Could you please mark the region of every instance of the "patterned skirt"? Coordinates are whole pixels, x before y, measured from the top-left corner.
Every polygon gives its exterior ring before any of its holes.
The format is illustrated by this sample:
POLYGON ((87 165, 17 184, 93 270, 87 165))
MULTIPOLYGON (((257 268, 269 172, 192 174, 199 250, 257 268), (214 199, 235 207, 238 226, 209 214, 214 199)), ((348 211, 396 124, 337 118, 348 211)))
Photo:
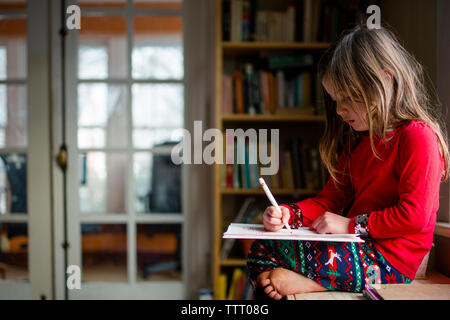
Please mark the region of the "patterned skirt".
POLYGON ((248 275, 252 284, 256 289, 256 279, 260 273, 277 268, 284 268, 301 274, 315 281, 328 290, 334 290, 354 292, 362 292, 366 284, 408 283, 412 281, 402 274, 388 263, 370 240, 364 243, 344 242, 329 242, 278 240, 256 240, 252 244, 247 260, 247 267, 248 275))

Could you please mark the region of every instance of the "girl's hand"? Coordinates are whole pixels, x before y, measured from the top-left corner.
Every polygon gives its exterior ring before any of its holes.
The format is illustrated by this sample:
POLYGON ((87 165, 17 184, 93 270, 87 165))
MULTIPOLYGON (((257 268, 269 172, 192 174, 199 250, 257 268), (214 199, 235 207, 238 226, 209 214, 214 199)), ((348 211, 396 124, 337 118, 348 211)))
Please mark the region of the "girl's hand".
POLYGON ((288 209, 282 206, 280 206, 282 213, 280 213, 274 206, 271 206, 267 207, 263 215, 263 221, 265 229, 268 231, 276 232, 283 228, 285 223, 288 223, 290 218, 290 214, 288 209))
POLYGON ((331 233, 334 234, 347 234, 350 221, 350 219, 327 211, 323 215, 319 217, 311 224, 310 228, 321 234, 331 233))

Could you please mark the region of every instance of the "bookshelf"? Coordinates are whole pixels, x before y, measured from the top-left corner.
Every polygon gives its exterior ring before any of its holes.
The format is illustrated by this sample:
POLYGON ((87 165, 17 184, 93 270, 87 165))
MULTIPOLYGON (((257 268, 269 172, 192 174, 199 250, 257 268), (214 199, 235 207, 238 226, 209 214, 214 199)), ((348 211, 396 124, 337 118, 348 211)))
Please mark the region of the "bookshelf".
MULTIPOLYGON (((243 36, 246 40, 233 38, 230 22, 236 20, 232 17, 234 0, 216 0, 215 53, 215 77, 214 126, 224 133, 226 129, 280 129, 280 175, 284 164, 281 153, 292 139, 301 139, 310 149, 295 149, 305 154, 314 148, 317 158, 307 158, 318 163, 313 174, 322 177, 314 184, 303 182, 311 177, 302 172, 302 184, 297 180, 299 170, 306 170, 305 166, 296 169, 295 183, 280 183, 286 179, 276 178, 276 184, 270 186, 272 192, 280 203, 298 201, 315 195, 320 191, 328 177, 320 161, 318 154, 318 143, 325 127, 325 118, 323 108, 319 108, 320 104, 319 91, 320 85, 315 76, 318 59, 336 37, 339 28, 333 28, 333 35, 323 33, 323 27, 319 27, 320 12, 335 12, 333 6, 327 7, 329 1, 294 0, 278 1, 251 0, 237 1, 260 9, 277 11, 279 15, 289 16, 293 12, 292 5, 300 6, 317 6, 310 20, 302 22, 304 30, 299 31, 297 27, 290 25, 297 32, 284 39, 261 41, 255 31, 250 27, 249 35, 243 36), (244 107, 239 108, 239 77, 235 76, 239 67, 243 72, 243 76, 247 81, 247 87, 243 86, 245 92, 244 107), (260 98, 258 107, 251 109, 246 107, 253 106, 252 90, 256 90, 260 98), (284 63, 280 56, 298 64, 285 66, 271 67, 271 63, 284 63), (276 90, 272 89, 273 82, 268 81, 269 86, 264 87, 264 78, 272 75, 276 82, 276 90), (278 96, 274 100, 266 99, 267 91, 271 96, 275 91, 278 96), (281 91, 280 86, 285 86, 283 100, 278 100, 281 91), (321 30, 322 34, 318 31, 314 34, 308 23, 321 30), (252 81, 256 76, 258 89, 254 89, 252 81), (309 73, 310 77, 299 78, 303 73, 309 73), (297 88, 302 92, 302 99, 298 98, 297 88), (279 70, 283 71, 282 77, 276 78, 279 70), (286 89, 294 83, 294 91, 286 89), (224 4, 228 5, 227 12, 223 12, 224 4), (326 3, 323 7, 315 3, 326 3), (231 30, 225 32, 223 26, 231 30), (250 62, 251 68, 246 67, 250 62)), ((245 269, 246 259, 243 248, 236 248, 226 257, 222 257, 222 234, 229 223, 233 222, 239 211, 249 198, 253 198, 264 207, 270 205, 264 193, 257 185, 245 185, 241 176, 241 186, 229 185, 228 176, 224 179, 225 165, 216 164, 214 170, 213 285, 215 300, 228 296, 223 289, 224 283, 230 287, 235 270, 239 268, 245 269), (224 281, 224 274, 229 278, 224 281)), ((292 149, 290 155, 293 164, 295 158, 292 149)), ((259 15, 250 11, 250 17, 259 15)), ((297 164, 305 158, 297 158, 297 164)), ((233 246, 238 247, 238 239, 233 246)))

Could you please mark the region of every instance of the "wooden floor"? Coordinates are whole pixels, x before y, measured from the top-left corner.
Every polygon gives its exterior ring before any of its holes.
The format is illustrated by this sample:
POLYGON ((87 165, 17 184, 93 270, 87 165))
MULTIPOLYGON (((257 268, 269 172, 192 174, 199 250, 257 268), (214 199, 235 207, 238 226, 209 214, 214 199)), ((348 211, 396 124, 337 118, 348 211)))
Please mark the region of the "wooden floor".
MULTIPOLYGON (((307 293, 291 295, 287 296, 287 300, 366 300, 362 293, 353 293, 334 291, 325 292, 307 293)), ((431 271, 424 279, 417 279, 412 282, 411 285, 416 285, 445 284, 450 285, 450 278, 435 271, 431 271)), ((420 298, 425 299, 422 295, 420 298)), ((425 285, 424 287, 428 289, 425 285)))

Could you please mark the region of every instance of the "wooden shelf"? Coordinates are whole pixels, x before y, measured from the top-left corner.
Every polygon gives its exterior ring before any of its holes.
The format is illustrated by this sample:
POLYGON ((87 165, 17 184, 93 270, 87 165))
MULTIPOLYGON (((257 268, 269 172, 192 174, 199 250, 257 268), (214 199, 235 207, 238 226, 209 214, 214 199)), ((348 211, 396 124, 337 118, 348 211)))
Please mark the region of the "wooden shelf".
POLYGON ((226 114, 222 116, 222 121, 225 122, 303 122, 325 122, 325 116, 321 115, 313 115, 291 114, 260 114, 256 115, 242 114, 226 114))
MULTIPOLYGON (((275 126, 284 132, 294 130, 296 126, 303 126, 312 136, 316 132, 319 137, 326 119, 324 115, 316 115, 317 108, 313 105, 299 107, 295 106, 276 108, 276 114, 259 114, 255 115, 245 114, 222 114, 222 84, 224 71, 232 68, 233 65, 246 61, 252 61, 256 57, 267 57, 273 54, 280 55, 294 55, 306 53, 318 55, 330 47, 330 43, 316 42, 236 42, 222 41, 222 0, 216 0, 215 57, 215 71, 214 88, 215 92, 214 111, 214 122, 217 129, 223 131, 229 128, 252 126, 256 127, 275 126)), ((218 280, 221 273, 226 269, 241 268, 246 266, 246 259, 243 255, 228 259, 221 259, 222 235, 224 228, 224 216, 235 216, 238 212, 224 212, 224 210, 235 210, 227 207, 226 203, 231 202, 237 205, 244 197, 250 196, 265 197, 265 193, 260 188, 250 189, 243 189, 221 188, 223 165, 217 163, 214 167, 214 215, 213 246, 213 283, 214 295, 217 299, 218 280)), ((299 198, 299 195, 314 196, 321 191, 304 189, 283 188, 271 190, 275 197, 279 196, 299 198)), ((315 65, 306 67, 304 71, 315 72, 316 57, 314 57, 315 65)), ((314 99, 309 103, 315 103, 314 99)))
MULTIPOLYGON (((221 192, 222 195, 265 195, 264 191, 261 189, 240 189, 222 188, 220 192, 221 192)), ((291 195, 295 194, 302 195, 314 195, 318 193, 319 191, 307 189, 271 189, 271 192, 275 195, 291 195)))
POLYGON ((221 266, 225 266, 229 267, 229 266, 233 267, 234 266, 238 267, 242 266, 246 266, 246 259, 227 259, 225 260, 221 260, 220 262, 221 266))

